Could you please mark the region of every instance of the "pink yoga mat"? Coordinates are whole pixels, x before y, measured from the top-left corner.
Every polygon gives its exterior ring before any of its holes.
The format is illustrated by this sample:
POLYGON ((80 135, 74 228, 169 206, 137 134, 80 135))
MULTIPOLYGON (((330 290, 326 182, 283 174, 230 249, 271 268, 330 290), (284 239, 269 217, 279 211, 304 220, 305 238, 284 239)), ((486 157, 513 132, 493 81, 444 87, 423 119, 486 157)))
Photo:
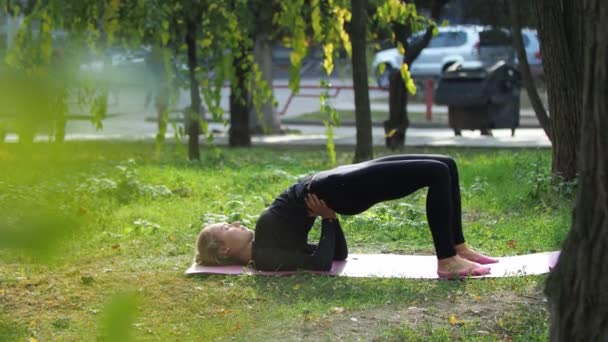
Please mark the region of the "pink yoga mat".
MULTIPOLYGON (((438 278, 436 271, 436 256, 428 256, 386 254, 351 254, 346 261, 334 261, 331 270, 326 272, 312 272, 319 274, 352 277, 409 278, 434 279, 438 278)), ((544 274, 549 272, 556 265, 559 255, 559 251, 504 257, 500 257, 498 263, 489 265, 492 269, 490 274, 473 278, 486 278, 507 277, 544 274)), ((202 266, 194 264, 184 272, 188 275, 201 274, 223 274, 232 275, 245 274, 268 275, 287 275, 294 274, 294 271, 271 272, 258 271, 252 268, 235 265, 225 266, 202 266)))

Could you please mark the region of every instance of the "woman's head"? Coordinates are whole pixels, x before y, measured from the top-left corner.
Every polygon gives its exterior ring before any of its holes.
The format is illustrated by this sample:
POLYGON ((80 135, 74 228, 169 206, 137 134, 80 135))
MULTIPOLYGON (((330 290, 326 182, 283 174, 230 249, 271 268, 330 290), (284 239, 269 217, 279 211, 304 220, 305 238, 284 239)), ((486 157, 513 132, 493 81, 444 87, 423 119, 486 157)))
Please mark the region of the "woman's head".
POLYGON ((254 232, 246 227, 241 225, 240 222, 224 223, 208 224, 199 234, 196 243, 196 253, 195 260, 197 264, 202 265, 246 264, 251 257, 251 243, 254 236, 254 232))

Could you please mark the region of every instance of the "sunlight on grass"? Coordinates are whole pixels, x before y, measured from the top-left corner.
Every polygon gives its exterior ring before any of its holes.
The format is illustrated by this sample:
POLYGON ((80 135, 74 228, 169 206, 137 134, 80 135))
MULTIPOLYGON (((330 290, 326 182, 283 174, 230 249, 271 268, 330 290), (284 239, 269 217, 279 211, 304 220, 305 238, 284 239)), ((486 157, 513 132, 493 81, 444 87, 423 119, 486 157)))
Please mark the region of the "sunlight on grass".
MULTIPOLYGON (((258 215, 277 195, 299 177, 328 167, 318 150, 224 149, 214 154, 204 149, 201 163, 188 162, 169 144, 163 156, 158 156, 152 143, 68 143, 64 144, 3 145, 0 154, 0 313, 0 339, 13 340, 92 340, 113 334, 144 340, 207 340, 224 339, 285 340, 297 333, 315 339, 335 339, 353 326, 365 327, 369 337, 393 340, 414 336, 502 339, 507 336, 524 338, 546 332, 546 315, 541 307, 543 276, 456 282, 444 282, 395 279, 347 279, 300 274, 282 278, 206 276, 188 278, 181 274, 192 263, 194 239, 203 224, 219 220, 239 220, 253 228, 258 215), (388 317, 391 312, 408 313, 411 306, 440 319, 430 327, 388 317), (478 322, 457 310, 468 303, 481 306, 478 322), (454 307, 456 316, 468 323, 454 327, 441 310, 454 307), (527 313, 510 304, 535 297, 527 313), (501 321, 481 325, 484 317, 498 313, 501 321), (126 315, 103 321, 113 309, 126 315), (133 295, 112 300, 116 294, 131 290, 133 295), (378 314, 377 321, 366 321, 366 312, 378 314), (523 315, 526 326, 513 315, 523 315)), ((448 149, 407 151, 452 154, 460 164, 464 230, 469 242, 494 255, 514 255, 558 249, 569 226, 574 185, 550 183, 550 151, 511 151, 448 149)), ((351 252, 434 253, 424 211, 426 192, 420 191, 404 199, 380 204, 361 215, 341 218, 351 252)), ((338 163, 351 161, 352 153, 338 150, 338 163)))

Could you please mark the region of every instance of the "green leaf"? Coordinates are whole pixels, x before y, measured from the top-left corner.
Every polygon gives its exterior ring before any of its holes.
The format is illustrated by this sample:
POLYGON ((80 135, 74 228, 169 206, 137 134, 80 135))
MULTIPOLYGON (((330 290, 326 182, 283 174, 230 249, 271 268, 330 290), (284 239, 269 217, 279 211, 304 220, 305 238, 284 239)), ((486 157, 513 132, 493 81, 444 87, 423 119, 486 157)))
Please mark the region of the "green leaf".
POLYGON ((163 46, 166 46, 169 40, 170 36, 168 32, 164 31, 163 31, 160 33, 161 37, 161 41, 163 46))

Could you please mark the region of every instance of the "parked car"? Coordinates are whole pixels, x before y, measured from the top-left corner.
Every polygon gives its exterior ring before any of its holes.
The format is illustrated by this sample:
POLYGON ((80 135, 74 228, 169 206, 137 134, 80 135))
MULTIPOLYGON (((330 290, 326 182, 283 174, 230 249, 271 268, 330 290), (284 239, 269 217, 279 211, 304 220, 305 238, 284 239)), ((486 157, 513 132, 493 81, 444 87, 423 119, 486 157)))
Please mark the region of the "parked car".
MULTIPOLYGON (((494 65, 498 60, 514 61, 515 53, 511 43, 511 38, 507 30, 471 25, 440 27, 438 34, 431 39, 427 47, 423 49, 419 56, 409 67, 411 74, 414 78, 424 78, 431 77, 436 79, 452 64, 459 63, 465 67, 477 67, 494 65)), ((378 52, 375 56, 372 63, 372 70, 380 87, 384 88, 388 87, 388 76, 392 70, 401 68, 402 62, 402 56, 396 47, 378 52)), ((423 33, 417 33, 410 38, 410 43, 413 44, 423 37, 423 33)))
MULTIPOLYGON (((136 49, 125 49, 121 47, 109 47, 105 52, 108 62, 111 67, 125 67, 137 65, 142 65, 148 57, 151 51, 150 47, 144 46, 136 49)), ((98 56, 91 53, 85 58, 88 60, 80 65, 80 69, 97 72, 102 72, 106 65, 106 61, 98 56)))
POLYGON ((540 43, 538 38, 537 31, 532 29, 522 29, 522 37, 526 54, 527 59, 532 75, 537 81, 543 82, 544 78, 543 73, 542 59, 540 49, 540 43))

